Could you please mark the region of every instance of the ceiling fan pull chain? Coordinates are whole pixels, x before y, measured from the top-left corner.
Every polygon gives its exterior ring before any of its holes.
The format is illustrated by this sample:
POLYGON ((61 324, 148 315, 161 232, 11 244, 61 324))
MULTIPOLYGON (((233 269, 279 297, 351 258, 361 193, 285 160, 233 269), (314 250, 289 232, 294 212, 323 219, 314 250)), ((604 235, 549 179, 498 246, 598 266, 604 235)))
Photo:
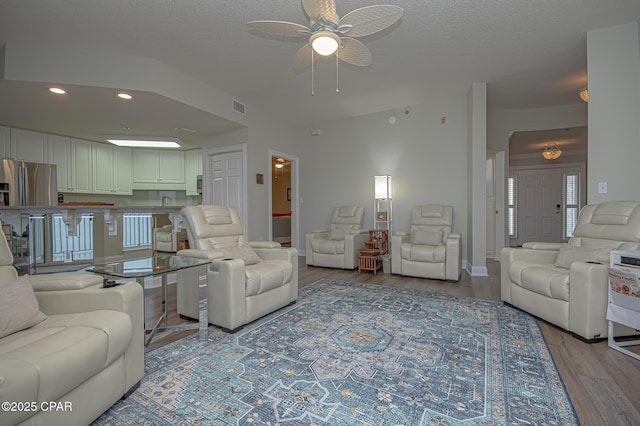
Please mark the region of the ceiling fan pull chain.
POLYGON ((339 75, 338 71, 339 67, 339 47, 336 51, 336 93, 339 93, 339 75))
POLYGON ((314 52, 312 48, 311 50, 311 58, 312 72, 311 91, 311 95, 314 96, 314 52))

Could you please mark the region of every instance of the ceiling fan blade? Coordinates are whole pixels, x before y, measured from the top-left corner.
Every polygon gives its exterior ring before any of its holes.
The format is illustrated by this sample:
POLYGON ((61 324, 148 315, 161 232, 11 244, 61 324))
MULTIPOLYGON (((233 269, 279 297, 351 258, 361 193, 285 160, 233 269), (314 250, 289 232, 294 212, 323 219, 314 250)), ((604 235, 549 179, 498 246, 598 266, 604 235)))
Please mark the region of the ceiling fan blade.
POLYGON ((343 26, 351 26, 351 29, 346 29, 344 33, 350 37, 361 37, 373 34, 385 29, 397 22, 403 16, 403 8, 392 5, 373 5, 354 10, 342 17, 339 23, 339 28, 343 26))
POLYGON ((316 21, 318 20, 318 17, 322 15, 326 21, 331 22, 335 20, 337 16, 335 0, 301 0, 302 5, 304 10, 308 17, 316 21))
POLYGON ((311 65, 311 60, 312 50, 311 46, 307 42, 303 47, 299 49, 294 58, 294 70, 299 71, 304 69, 311 65))
POLYGON ((248 22, 247 25, 254 30, 264 33, 278 36, 298 38, 304 37, 304 38, 308 37, 309 29, 305 26, 298 24, 289 22, 264 20, 262 21, 256 21, 248 22))
POLYGON ((372 61, 372 55, 369 49, 361 42, 355 39, 347 37, 342 37, 342 48, 338 52, 339 59, 350 64, 357 66, 363 66, 363 67, 371 65, 372 61))

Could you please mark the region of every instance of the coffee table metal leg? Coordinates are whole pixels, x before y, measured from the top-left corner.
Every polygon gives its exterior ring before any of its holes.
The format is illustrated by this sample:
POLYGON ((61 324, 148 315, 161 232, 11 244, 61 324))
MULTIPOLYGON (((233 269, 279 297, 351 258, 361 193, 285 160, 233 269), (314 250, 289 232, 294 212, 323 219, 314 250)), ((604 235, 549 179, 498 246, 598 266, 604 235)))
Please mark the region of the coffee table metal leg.
MULTIPOLYGON (((150 342, 158 328, 163 319, 165 323, 165 328, 167 325, 167 297, 166 274, 161 274, 162 282, 161 290, 162 306, 162 312, 160 317, 156 321, 154 325, 151 329, 146 329, 146 314, 145 317, 145 332, 147 335, 145 341, 145 346, 147 346, 150 342)), ((143 286, 143 292, 144 290, 144 278, 138 278, 138 282, 143 286)))

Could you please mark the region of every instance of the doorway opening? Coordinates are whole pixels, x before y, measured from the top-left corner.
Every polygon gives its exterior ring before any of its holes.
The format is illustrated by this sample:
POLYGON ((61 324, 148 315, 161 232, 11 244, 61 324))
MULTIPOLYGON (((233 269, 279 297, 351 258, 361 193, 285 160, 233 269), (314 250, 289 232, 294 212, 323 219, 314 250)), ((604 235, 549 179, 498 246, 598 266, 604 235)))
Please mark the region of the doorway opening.
POLYGON ((269 202, 270 206, 269 211, 270 216, 269 233, 269 238, 273 241, 279 242, 283 247, 297 247, 297 213, 298 209, 297 196, 297 157, 291 156, 285 153, 269 150, 270 173, 269 176, 269 202))
POLYGON ((534 131, 514 132, 509 141, 509 167, 505 197, 506 201, 506 221, 509 246, 520 246, 526 242, 564 242, 570 238, 580 209, 586 204, 587 130, 587 126, 580 127, 534 131), (559 156, 545 156, 543 152, 554 147, 559 150, 559 156))

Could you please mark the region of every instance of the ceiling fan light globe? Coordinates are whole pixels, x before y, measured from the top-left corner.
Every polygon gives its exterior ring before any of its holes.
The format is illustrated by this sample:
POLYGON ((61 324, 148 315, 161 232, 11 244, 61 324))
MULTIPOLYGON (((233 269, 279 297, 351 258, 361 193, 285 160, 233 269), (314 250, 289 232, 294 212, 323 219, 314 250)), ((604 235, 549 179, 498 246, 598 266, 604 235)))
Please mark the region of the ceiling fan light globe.
POLYGON ((310 43, 314 51, 319 54, 323 56, 328 56, 334 53, 338 49, 340 42, 340 38, 336 34, 326 31, 322 31, 311 36, 310 43))

